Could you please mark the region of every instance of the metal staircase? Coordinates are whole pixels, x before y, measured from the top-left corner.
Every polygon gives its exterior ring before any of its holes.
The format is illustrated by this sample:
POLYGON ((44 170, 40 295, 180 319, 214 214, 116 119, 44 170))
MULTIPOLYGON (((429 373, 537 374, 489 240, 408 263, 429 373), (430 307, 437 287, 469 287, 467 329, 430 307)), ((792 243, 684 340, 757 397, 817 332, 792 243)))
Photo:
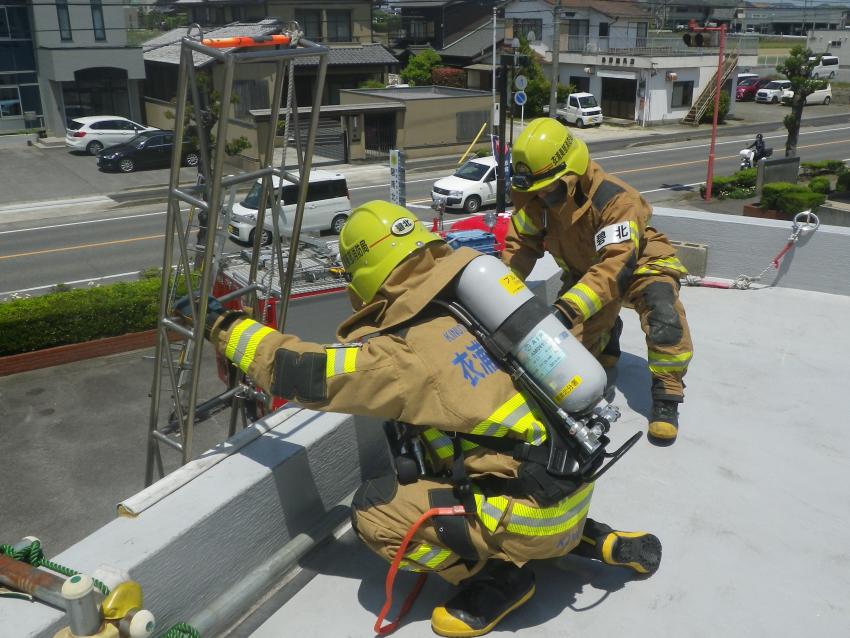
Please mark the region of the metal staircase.
MULTIPOLYGON (((715 71, 707 85, 692 106, 688 113, 682 118, 681 123, 697 126, 708 109, 713 102, 715 95, 717 83, 716 82, 718 71, 715 71)), ((724 61, 719 73, 721 74, 720 81, 721 90, 725 83, 731 76, 737 67, 739 56, 737 52, 730 52, 724 56, 724 61)))

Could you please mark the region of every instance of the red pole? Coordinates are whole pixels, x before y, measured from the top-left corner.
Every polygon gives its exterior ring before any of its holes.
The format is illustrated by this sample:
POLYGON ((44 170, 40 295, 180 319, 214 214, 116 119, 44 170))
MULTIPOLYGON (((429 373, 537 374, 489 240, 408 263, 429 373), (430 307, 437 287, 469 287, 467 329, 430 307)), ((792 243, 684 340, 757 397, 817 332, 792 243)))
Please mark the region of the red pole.
POLYGON ((719 27, 720 33, 718 63, 718 67, 716 75, 712 130, 706 184, 705 197, 705 201, 711 201, 712 191, 716 141, 721 84, 722 68, 724 61, 724 51, 725 45, 726 25, 724 23, 719 27))

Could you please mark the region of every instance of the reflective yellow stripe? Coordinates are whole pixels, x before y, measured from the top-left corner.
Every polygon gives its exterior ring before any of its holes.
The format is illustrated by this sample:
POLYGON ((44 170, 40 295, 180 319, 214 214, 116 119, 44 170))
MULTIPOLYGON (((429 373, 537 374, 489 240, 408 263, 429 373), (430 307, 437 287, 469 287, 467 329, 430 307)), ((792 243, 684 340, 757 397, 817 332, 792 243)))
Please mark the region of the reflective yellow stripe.
POLYGON ((540 424, 523 397, 520 393, 516 393, 484 420, 478 424, 471 430, 472 434, 500 437, 506 436, 509 430, 518 434, 526 441, 537 446, 546 440, 545 428, 540 424))
POLYGON ((524 209, 520 209, 512 215, 512 222, 517 232, 524 235, 536 235, 540 234, 540 230, 536 226, 529 218, 524 209))
POLYGON ((666 257, 652 260, 634 271, 635 275, 650 274, 665 274, 660 268, 664 268, 668 270, 672 270, 677 272, 684 276, 688 274, 687 270, 677 257, 666 257))
POLYGON ((257 346, 264 337, 271 333, 273 329, 252 320, 244 320, 235 327, 230 336, 224 354, 235 363, 243 372, 247 372, 255 356, 257 346))
POLYGON ((406 571, 424 571, 424 568, 431 569, 436 569, 450 558, 453 553, 449 550, 431 546, 425 543, 421 543, 415 550, 406 554, 404 559, 400 563, 399 568, 406 571))
POLYGON ((580 313, 585 320, 600 310, 602 306, 601 300, 595 291, 585 284, 578 283, 567 291, 562 297, 562 299, 578 307, 580 313))
POLYGON ((631 238, 634 244, 635 254, 636 259, 640 252, 640 234, 638 224, 634 221, 629 221, 630 232, 631 238))
POLYGON ((496 497, 485 498, 478 488, 473 487, 477 514, 482 523, 491 532, 495 531, 508 506, 508 500, 506 497, 494 496, 496 497))
POLYGON ((326 348, 326 377, 329 378, 337 375, 354 372, 356 371, 356 359, 360 349, 358 345, 354 347, 336 348, 326 348))
POLYGON ((528 536, 545 536, 563 533, 577 526, 586 515, 589 508, 594 484, 589 484, 574 494, 564 499, 556 505, 545 508, 537 508, 516 502, 513 504, 506 528, 508 532, 528 536))
POLYGON ((434 428, 427 428, 422 434, 422 436, 436 455, 441 459, 447 459, 452 457, 454 452, 452 440, 442 432, 434 428))
POLYGON ((679 354, 671 355, 649 350, 648 357, 649 369, 651 373, 658 374, 669 372, 685 372, 694 353, 690 351, 679 354))

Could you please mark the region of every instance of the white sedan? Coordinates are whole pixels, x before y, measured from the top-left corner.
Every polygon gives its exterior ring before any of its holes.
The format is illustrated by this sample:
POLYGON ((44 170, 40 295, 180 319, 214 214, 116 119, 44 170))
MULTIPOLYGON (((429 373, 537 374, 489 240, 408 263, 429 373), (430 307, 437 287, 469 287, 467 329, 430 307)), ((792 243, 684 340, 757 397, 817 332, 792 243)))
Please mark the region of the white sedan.
POLYGON ((432 201, 437 202, 441 200, 445 200, 447 208, 457 208, 464 209, 470 213, 476 213, 483 205, 496 203, 497 184, 496 169, 497 161, 492 157, 483 157, 469 160, 462 165, 453 175, 443 178, 434 183, 432 190, 432 201))

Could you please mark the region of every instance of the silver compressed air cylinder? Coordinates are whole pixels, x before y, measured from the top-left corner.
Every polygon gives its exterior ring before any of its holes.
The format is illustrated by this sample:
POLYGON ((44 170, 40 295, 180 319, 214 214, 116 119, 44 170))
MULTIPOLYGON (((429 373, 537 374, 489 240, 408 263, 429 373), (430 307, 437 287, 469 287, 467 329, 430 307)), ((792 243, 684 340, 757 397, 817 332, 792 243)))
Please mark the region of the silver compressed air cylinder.
POLYGON ((91 577, 83 575, 76 575, 67 579, 60 590, 64 600, 71 633, 76 636, 92 636, 98 632, 103 622, 99 609, 99 600, 91 577))
POLYGON ((514 355, 525 370, 566 413, 582 414, 596 406, 603 397, 606 384, 606 375, 603 368, 595 358, 569 331, 544 302, 537 298, 511 270, 495 257, 484 254, 471 261, 457 280, 456 295, 463 306, 492 334, 495 341, 507 351, 514 355))

